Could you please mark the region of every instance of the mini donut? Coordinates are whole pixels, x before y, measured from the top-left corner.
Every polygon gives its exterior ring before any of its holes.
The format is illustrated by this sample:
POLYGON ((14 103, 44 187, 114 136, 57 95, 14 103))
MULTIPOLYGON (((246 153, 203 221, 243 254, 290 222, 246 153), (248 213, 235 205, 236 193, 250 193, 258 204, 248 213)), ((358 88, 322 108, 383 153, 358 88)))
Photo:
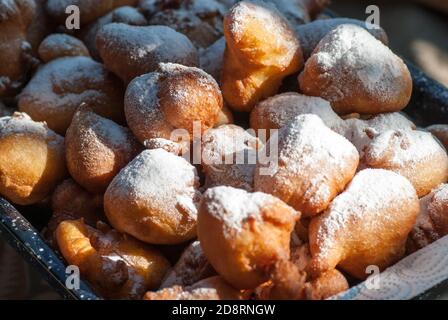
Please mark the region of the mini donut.
POLYGON ((416 221, 419 210, 419 204, 417 194, 411 183, 405 178, 391 171, 379 169, 367 169, 359 172, 353 179, 345 191, 335 198, 326 212, 312 219, 309 228, 310 247, 312 258, 308 270, 314 277, 333 269, 338 266, 352 276, 359 279, 364 279, 369 275, 365 272, 367 267, 373 265, 383 270, 400 259, 404 255, 406 239, 416 221))
POLYGON ((200 125, 201 131, 212 128, 218 120, 219 114, 223 106, 223 99, 218 85, 214 79, 203 71, 197 68, 168 63, 159 65, 159 69, 155 72, 143 75, 133 80, 129 85, 125 95, 125 112, 128 125, 140 142, 154 138, 162 138, 170 140, 174 129, 185 129, 192 136, 195 123, 200 125))
POLYGON ((136 140, 129 129, 121 126, 108 119, 102 117, 96 114, 87 108, 81 107, 74 115, 71 125, 67 130, 65 142, 66 152, 66 161, 68 170, 73 178, 83 187, 93 193, 103 193, 109 184, 122 168, 126 166, 142 149, 141 145, 136 140))
POLYGON ((144 297, 144 300, 244 300, 248 299, 248 295, 232 287, 219 276, 215 276, 200 281, 192 286, 184 287, 178 286, 162 289, 156 292, 147 292, 144 297))
POLYGON ((318 20, 306 24, 296 25, 295 30, 296 34, 300 40, 300 43, 305 61, 311 56, 314 50, 322 39, 331 31, 341 25, 349 24, 356 25, 365 29, 385 45, 388 46, 388 38, 386 32, 380 27, 374 26, 364 21, 347 18, 330 18, 332 19, 318 20))
POLYGON ((253 289, 269 279, 269 270, 277 260, 288 259, 290 251, 289 247, 290 239, 295 223, 300 214, 280 200, 270 195, 259 192, 249 193, 244 190, 222 186, 209 189, 205 192, 200 206, 198 218, 198 236, 202 248, 208 260, 214 268, 229 284, 238 289, 253 289))
POLYGON ((66 175, 65 159, 64 154, 64 138, 60 136, 51 130, 43 123, 35 122, 27 115, 23 113, 14 113, 13 116, 0 118, 0 194, 16 204, 23 205, 29 205, 37 203, 48 197, 58 183, 63 180, 66 175))
POLYGON ((199 59, 197 50, 186 36, 166 26, 132 26, 121 23, 109 23, 102 27, 97 34, 96 43, 99 53, 107 69, 113 72, 117 75, 127 84, 132 80, 137 77, 144 74, 156 71, 158 67, 159 63, 176 63, 194 67, 199 65, 199 59))
MULTIPOLYGON (((294 208, 302 213, 304 217, 314 216, 326 209, 335 196, 339 194, 351 180, 355 174, 359 161, 359 155, 355 147, 342 136, 328 128, 318 116, 307 114, 298 116, 291 122, 279 130, 278 137, 278 163, 276 168, 272 169, 273 172, 265 172, 266 164, 258 163, 256 168, 254 182, 255 190, 271 194, 281 199, 294 208)), ((271 148, 272 143, 268 143, 265 148, 271 148)))
POLYGON ((432 125, 426 128, 429 132, 430 132, 442 143, 446 150, 447 148, 448 150, 448 125, 440 124, 438 125, 432 125))
POLYGON ((1 37, 0 54, 0 97, 5 96, 12 96, 16 94, 18 90, 27 80, 27 74, 30 69, 35 63, 31 53, 31 45, 26 41, 27 31, 32 21, 36 6, 34 1, 30 0, 0 0, 0 33, 1 37))
POLYGON ((351 117, 345 121, 345 131, 344 136, 355 145, 361 155, 363 154, 364 150, 372 141, 375 136, 390 130, 403 130, 410 131, 416 129, 416 125, 400 112, 394 112, 388 113, 379 114, 367 119, 359 119, 359 117, 351 117))
POLYGON ((205 188, 224 185, 242 189, 250 192, 253 191, 254 175, 256 165, 257 151, 262 145, 261 141, 241 127, 234 125, 224 125, 217 128, 205 132, 202 138, 202 151, 201 164, 206 177, 205 188))
POLYGON ((106 1, 100 0, 48 0, 46 8, 49 15, 56 21, 61 24, 65 24, 67 17, 66 8, 71 5, 75 4, 79 8, 81 21, 80 21, 82 26, 87 24, 106 14, 117 7, 126 6, 136 6, 139 0, 110 0, 106 1))
POLYGON ((258 290, 258 299, 265 300, 323 300, 345 291, 349 288, 348 282, 342 273, 335 269, 325 272, 315 279, 306 280, 306 273, 300 269, 297 265, 288 261, 281 261, 276 264, 274 273, 270 284, 258 290))
POLYGON ((177 262, 171 270, 166 275, 161 285, 161 288, 167 288, 175 286, 190 286, 201 280, 217 274, 206 258, 199 241, 194 241, 186 248, 177 262))
POLYGON ((104 223, 99 223, 96 229, 85 224, 82 219, 61 222, 56 230, 56 237, 59 250, 68 264, 78 266, 81 274, 104 298, 115 299, 141 299, 146 291, 158 288, 164 275, 170 266, 168 261, 155 249, 132 238, 107 227, 104 223))
POLYGON ((288 22, 272 3, 267 3, 260 1, 240 1, 226 14, 224 22, 224 32, 227 46, 225 51, 221 82, 224 98, 231 108, 237 111, 244 111, 249 112, 257 102, 276 93, 280 86, 283 78, 300 70, 303 65, 303 58, 298 40, 288 22))
POLYGON ((106 215, 111 225, 119 231, 127 233, 142 241, 154 244, 175 244, 184 242, 196 237, 197 205, 200 200, 199 183, 199 177, 195 168, 183 158, 172 154, 162 149, 154 150, 145 150, 139 155, 114 178, 107 190, 104 197, 104 206, 106 215))
POLYGON ((331 129, 341 134, 345 132, 345 126, 344 122, 333 110, 329 102, 319 97, 311 97, 293 92, 288 92, 273 96, 257 104, 252 111, 250 117, 250 127, 256 130, 264 129, 269 131, 271 129, 279 129, 286 125, 297 116, 305 114, 313 114, 319 116, 326 125, 331 129))
POLYGON ((389 130, 375 137, 368 147, 365 150, 360 162, 360 168, 379 168, 393 171, 407 178, 413 185, 416 190, 419 197, 426 195, 433 189, 439 185, 448 181, 448 156, 445 150, 433 137, 431 133, 420 131, 389 130))
POLYGON ((299 77, 300 90, 306 95, 319 96, 329 101, 334 109, 338 114, 358 113, 376 114, 384 112, 398 111, 404 108, 410 100, 412 91, 412 81, 410 73, 403 61, 381 42, 364 29, 352 24, 343 24, 332 30, 321 40, 311 56, 306 62, 304 69, 299 77))
POLYGON ((41 60, 46 63, 50 61, 61 57, 74 56, 85 56, 89 57, 90 55, 88 50, 81 40, 66 34, 51 34, 44 39, 40 45, 38 49, 38 53, 41 60))
POLYGON ((197 48, 204 48, 209 46, 222 36, 222 29, 220 30, 214 28, 209 24, 197 16, 194 12, 187 10, 168 9, 158 12, 149 19, 149 25, 164 25, 172 28, 188 37, 197 48))
POLYGON ((412 230, 409 236, 407 244, 407 248, 410 253, 418 250, 443 237, 448 234, 448 184, 442 184, 432 191, 431 193, 420 199, 420 212, 417 218, 417 221, 412 230))
POLYGON ((94 227, 98 221, 105 221, 105 218, 103 210, 103 195, 98 195, 92 194, 85 190, 72 179, 66 179, 56 187, 51 199, 51 206, 53 214, 47 225, 45 232, 45 236, 52 246, 56 247, 56 240, 54 237, 54 233, 60 222, 67 220, 77 220, 82 218, 86 224, 94 227))
POLYGON ((199 49, 199 54, 200 68, 215 78, 216 82, 220 83, 223 64, 223 59, 226 46, 226 42, 224 37, 222 37, 208 47, 203 49, 199 49))
POLYGON ((61 58, 51 61, 40 68, 19 96, 18 106, 20 111, 28 114, 36 121, 45 121, 50 128, 60 134, 64 135, 71 122, 73 115, 78 107, 83 104, 102 116, 109 118, 118 123, 124 123, 123 104, 124 88, 118 79, 101 65, 88 57, 79 56, 61 58))
POLYGON ((142 26, 147 25, 147 21, 144 15, 136 8, 128 6, 124 6, 115 9, 86 26, 79 30, 79 34, 77 34, 89 50, 90 54, 97 60, 101 60, 99 54, 96 44, 96 37, 100 29, 105 25, 111 23, 124 23, 129 25, 142 26))

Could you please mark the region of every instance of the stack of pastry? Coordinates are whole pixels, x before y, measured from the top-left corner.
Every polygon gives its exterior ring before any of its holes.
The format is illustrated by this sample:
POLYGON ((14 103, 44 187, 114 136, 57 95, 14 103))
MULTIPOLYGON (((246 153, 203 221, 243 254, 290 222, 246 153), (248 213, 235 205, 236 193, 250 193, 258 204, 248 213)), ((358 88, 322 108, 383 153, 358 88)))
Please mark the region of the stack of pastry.
POLYGON ((10 63, 0 65, 0 96, 7 106, 0 105, 0 195, 18 205, 51 205, 54 214, 43 234, 68 263, 79 267, 83 278, 103 297, 127 299, 325 299, 349 288, 347 278, 365 279, 372 264, 383 271, 406 255, 448 234, 448 158, 444 145, 448 140, 447 124, 420 129, 401 112, 410 101, 413 81, 404 62, 387 47, 387 36, 381 28, 350 19, 330 19, 321 13, 328 1, 308 0, 280 1, 265 0, 111 1, 81 1, 81 31, 41 35, 37 45, 27 38, 27 29, 34 17, 55 25, 63 23, 66 1, 0 0, 0 32, 7 35, 5 46, 0 46, 0 58, 7 56, 10 63), (266 162, 262 155, 277 155, 266 162), (15 100, 19 111, 10 112, 15 100))

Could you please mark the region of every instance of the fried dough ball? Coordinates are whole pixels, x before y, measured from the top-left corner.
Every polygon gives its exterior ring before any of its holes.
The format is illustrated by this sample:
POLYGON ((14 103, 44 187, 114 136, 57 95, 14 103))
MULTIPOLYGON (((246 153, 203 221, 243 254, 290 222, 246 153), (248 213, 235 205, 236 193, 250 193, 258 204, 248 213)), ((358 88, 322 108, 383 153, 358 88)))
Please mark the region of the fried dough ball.
POLYGON ((197 50, 186 36, 166 26, 132 26, 121 23, 111 23, 102 27, 97 35, 96 44, 100 55, 107 69, 113 72, 117 75, 127 84, 132 80, 137 77, 144 74, 156 71, 158 67, 159 63, 176 63, 193 67, 199 65, 199 59, 197 50))
POLYGON ((365 29, 385 45, 388 46, 388 38, 386 32, 381 28, 376 27, 364 21, 346 18, 335 18, 333 19, 317 20, 312 22, 296 26, 295 29, 296 34, 300 40, 300 44, 305 61, 311 56, 314 50, 322 39, 331 31, 341 25, 349 24, 356 25, 365 29))
POLYGON ((244 300, 248 299, 248 294, 247 294, 232 287, 219 276, 215 276, 200 281, 193 285, 184 288, 180 286, 175 286, 154 292, 147 292, 144 297, 144 300, 244 300))
POLYGON ((259 1, 241 1, 234 6, 225 17, 224 24, 224 32, 227 45, 224 56, 224 62, 221 82, 224 98, 231 108, 237 111, 250 111, 257 102, 276 93, 281 84, 283 78, 300 70, 303 65, 303 58, 298 40, 288 22, 272 4, 259 1))
POLYGON ((404 108, 410 100, 412 89, 412 81, 410 73, 403 61, 388 48, 363 28, 350 24, 344 24, 331 31, 321 40, 311 56, 307 61, 304 69, 299 78, 300 89, 305 95, 319 96, 329 101, 334 109, 339 114, 358 113, 379 114, 377 113, 398 111, 404 108))
POLYGON ((446 150, 447 148, 448 150, 448 125, 440 124, 438 125, 432 125, 426 128, 429 132, 430 132, 442 143, 446 150))
POLYGON ((196 169, 183 158, 172 154, 162 149, 146 150, 139 155, 115 177, 105 193, 104 201, 105 213, 110 223, 119 231, 128 233, 145 242, 156 244, 175 244, 184 242, 195 237, 196 233, 197 211, 197 205, 200 200, 199 179, 196 169))
POLYGON ((202 151, 201 164, 206 177, 205 188, 224 185, 242 189, 250 192, 253 191, 254 177, 256 162, 257 150, 262 147, 261 141, 241 127, 234 125, 225 125, 210 130, 203 134, 202 143, 202 151))
POLYGON ((0 194, 16 204, 23 205, 29 205, 37 203, 48 197, 58 183, 63 180, 66 175, 66 170, 64 156, 64 138, 60 136, 51 130, 43 123, 35 122, 27 115, 23 113, 14 113, 14 116, 0 118, 0 194))
POLYGON ((32 57, 31 52, 31 45, 26 41, 27 31, 35 12, 35 2, 31 0, 0 0, 0 33, 1 37, 0 52, 0 97, 14 95, 26 80, 26 76, 29 70, 35 62, 32 57))
POLYGON ((186 248, 173 268, 166 275, 161 285, 161 288, 168 288, 174 286, 179 286, 183 287, 192 285, 199 281, 214 275, 217 274, 206 258, 199 241, 194 241, 186 248))
POLYGON ((59 58, 48 63, 39 70, 21 93, 18 104, 20 111, 28 113, 36 121, 45 121, 52 130, 64 135, 71 122, 73 116, 77 108, 82 104, 93 109, 98 114, 120 123, 124 123, 123 104, 124 89, 119 80, 105 69, 102 65, 87 57, 80 56, 59 58))
POLYGON ((420 199, 420 212, 417 218, 417 221, 413 228, 408 238, 407 247, 408 251, 413 252, 418 250, 443 237, 448 234, 448 184, 442 184, 431 192, 431 193, 420 199))
POLYGON ((416 129, 416 125, 400 112, 393 112, 391 113, 385 113, 376 115, 367 120, 356 118, 352 118, 345 120, 345 132, 344 136, 351 142, 353 143, 358 150, 361 156, 363 155, 365 149, 372 141, 376 136, 389 130, 396 130, 411 131, 416 129))
POLYGON ((439 185, 448 181, 448 156, 445 150, 433 137, 431 133, 420 131, 389 130, 375 137, 371 143, 366 149, 360 163, 360 167, 373 168, 379 168, 393 171, 407 178, 413 185, 416 190, 419 197, 426 195, 433 189, 439 185))
POLYGON ((103 193, 117 173, 139 154, 143 147, 136 140, 129 129, 121 126, 108 119, 102 117, 96 114, 89 109, 81 107, 75 114, 71 124, 67 131, 65 140, 66 152, 66 161, 68 169, 72 177, 82 186, 93 193, 103 193))
MULTIPOLYGON (((341 192, 354 176, 359 162, 359 156, 355 147, 347 140, 327 127, 320 118, 315 115, 306 114, 298 116, 291 122, 280 130, 278 136, 278 165, 272 172, 264 172, 266 165, 261 163, 257 164, 254 181, 255 190, 271 194, 281 199, 307 217, 313 216, 325 210, 333 199, 341 192)), ((271 142, 265 146, 271 149, 271 142)))
POLYGON ((319 97, 311 97, 293 92, 288 92, 273 96, 257 104, 252 111, 250 117, 250 127, 256 130, 264 129, 268 130, 273 129, 279 129, 291 122, 296 116, 306 114, 313 114, 319 116, 328 127, 338 133, 344 134, 345 130, 345 123, 333 110, 329 102, 319 97))
POLYGON ((66 8, 71 5, 76 5, 80 9, 80 13, 81 25, 85 25, 93 21, 106 14, 112 10, 118 7, 125 6, 135 6, 138 2, 138 0, 86 0, 48 0, 47 5, 47 11, 50 16, 54 19, 61 24, 65 24, 67 17, 66 8))
POLYGON ((91 54, 96 60, 100 60, 100 56, 96 44, 96 38, 99 31, 105 25, 111 23, 124 23, 129 25, 142 26, 147 25, 147 21, 144 15, 137 10, 136 8, 128 6, 124 6, 118 8, 99 18, 93 22, 86 26, 81 29, 79 35, 78 35, 82 40, 88 49, 91 54))
POLYGON ((275 262, 282 259, 289 259, 289 248, 290 238, 296 221, 300 214, 280 200, 267 194, 261 193, 249 193, 241 189, 221 186, 209 189, 205 192, 200 206, 198 220, 198 237, 206 257, 217 272, 234 287, 240 289, 253 289, 268 280, 268 271, 275 262))
POLYGON ((326 212, 312 219, 309 228, 310 249, 312 254, 312 260, 308 269, 315 277, 338 266, 352 276, 364 280, 368 275, 365 269, 373 264, 383 270, 400 259, 404 255, 406 239, 414 224, 419 211, 419 204, 417 194, 411 183, 405 178, 391 171, 379 169, 367 169, 361 171, 357 174, 344 192, 335 198, 326 212))
POLYGON ((129 84, 125 97, 125 112, 128 124, 130 128, 140 142, 154 138, 164 138, 170 140, 174 129, 185 129, 191 136, 195 123, 200 124, 202 132, 213 127, 218 120, 219 114, 223 106, 223 99, 218 85, 214 79, 203 71, 197 68, 168 63, 159 65, 158 71, 143 75, 135 79, 129 84))
POLYGON ((56 247, 56 240, 54 237, 54 233, 59 224, 63 221, 68 220, 77 220, 82 218, 86 224, 95 227, 98 221, 105 221, 105 218, 103 210, 103 194, 92 194, 85 190, 72 179, 67 179, 60 183, 56 188, 52 196, 51 203, 53 214, 47 225, 45 232, 45 236, 52 246, 56 247))
POLYGON ((66 34, 51 34, 44 39, 40 45, 38 50, 39 56, 42 61, 46 63, 50 61, 61 57, 74 56, 84 56, 89 57, 90 55, 88 50, 82 42, 82 41, 76 38, 66 34))
POLYGON ((56 238, 60 251, 68 264, 78 266, 81 274, 103 297, 111 299, 140 299, 147 290, 158 288, 164 275, 170 266, 168 261, 155 249, 128 236, 121 234, 101 223, 97 224, 97 229, 88 226, 81 220, 62 221, 56 230, 56 238))

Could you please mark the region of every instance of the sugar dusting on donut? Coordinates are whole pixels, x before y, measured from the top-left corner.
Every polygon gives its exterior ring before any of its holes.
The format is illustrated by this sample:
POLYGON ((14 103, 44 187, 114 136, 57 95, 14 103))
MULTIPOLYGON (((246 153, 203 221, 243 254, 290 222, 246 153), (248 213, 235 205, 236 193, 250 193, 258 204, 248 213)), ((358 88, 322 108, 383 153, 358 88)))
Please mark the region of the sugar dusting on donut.
POLYGON ((145 150, 138 156, 114 178, 107 192, 112 197, 127 195, 134 199, 150 199, 152 207, 158 207, 163 208, 164 213, 173 212, 178 214, 177 220, 183 219, 181 212, 186 212, 191 220, 196 220, 197 210, 198 193, 196 187, 199 183, 196 168, 190 164, 183 158, 172 154, 162 149, 145 150))
MULTIPOLYGON (((327 77, 343 81, 344 77, 344 73, 354 71, 361 82, 364 90, 374 97, 385 103, 396 96, 395 86, 391 85, 396 81, 401 81, 402 73, 400 66, 397 62, 398 57, 394 55, 392 51, 369 33, 369 32, 358 26, 350 24, 346 24, 340 26, 333 30, 323 38, 315 50, 313 54, 318 65, 322 70, 323 77, 327 77)), ((331 84, 326 91, 325 97, 332 101, 337 101, 343 99, 346 94, 352 94, 356 88, 348 87, 344 89, 335 84, 331 84)))
POLYGON ((388 163, 398 166, 402 166, 407 164, 416 163, 429 159, 439 152, 444 152, 442 148, 430 133, 416 130, 412 131, 396 130, 389 130, 376 137, 366 150, 366 156, 370 162, 376 159, 380 160, 387 156, 388 163))
POLYGON ((257 221, 262 221, 262 209, 271 204, 278 203, 278 199, 270 195, 261 192, 249 193, 245 190, 223 186, 218 186, 220 187, 211 188, 206 191, 203 196, 203 202, 207 207, 207 212, 224 223, 225 228, 230 232, 236 231, 237 232, 242 230, 244 222, 248 221, 248 219, 254 219, 257 221))
POLYGON ((47 139, 50 144, 54 142, 55 144, 59 144, 63 138, 48 128, 45 122, 36 122, 31 119, 26 113, 15 112, 12 116, 0 117, 0 136, 6 136, 15 134, 20 135, 33 134, 47 139))
POLYGON ((345 130, 345 123, 333 110, 329 102, 319 97, 312 97, 292 92, 287 92, 269 98, 261 102, 256 106, 256 110, 260 113, 258 117, 262 119, 267 118, 269 119, 280 127, 284 126, 297 116, 301 114, 314 114, 320 117, 327 126, 337 132, 342 134, 345 130))
MULTIPOLYGON (((317 237, 320 242, 320 254, 325 256, 329 250, 334 249, 337 245, 338 233, 340 229, 349 228, 351 222, 354 224, 363 219, 364 213, 369 212, 384 215, 384 208, 390 207, 392 203, 399 203, 403 201, 408 201, 416 197, 415 190, 407 179, 391 171, 379 169, 365 169, 358 173, 353 179, 344 192, 335 198, 328 209, 322 216, 321 227, 318 232, 317 237)), ((375 225, 376 219, 370 218, 367 220, 372 224, 370 227, 372 231, 377 228, 375 225)), ((386 217, 382 216, 378 221, 384 221, 386 217)))

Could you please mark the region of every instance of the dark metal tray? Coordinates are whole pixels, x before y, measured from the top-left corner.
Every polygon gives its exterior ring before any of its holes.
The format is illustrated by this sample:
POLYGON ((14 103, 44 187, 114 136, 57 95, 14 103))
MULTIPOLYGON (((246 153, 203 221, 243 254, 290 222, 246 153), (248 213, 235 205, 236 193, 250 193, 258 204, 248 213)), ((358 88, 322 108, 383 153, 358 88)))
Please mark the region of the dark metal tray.
MULTIPOLYGON (((100 299, 89 287, 86 283, 82 282, 79 289, 70 290, 65 286, 66 276, 66 266, 58 254, 49 247, 41 236, 39 232, 49 218, 49 213, 37 213, 41 218, 31 223, 23 216, 26 215, 31 221, 39 209, 34 208, 32 214, 26 214, 27 208, 15 208, 5 200, 0 197, 0 234, 36 269, 63 298, 83 300, 100 299)), ((423 127, 431 124, 448 123, 448 89, 428 77, 413 65, 408 64, 413 78, 414 88, 411 102, 408 107, 404 110, 417 125, 423 127)), ((448 291, 448 279, 441 279, 440 283, 428 291, 418 293, 414 298, 425 299, 433 299, 443 291, 448 291)))

